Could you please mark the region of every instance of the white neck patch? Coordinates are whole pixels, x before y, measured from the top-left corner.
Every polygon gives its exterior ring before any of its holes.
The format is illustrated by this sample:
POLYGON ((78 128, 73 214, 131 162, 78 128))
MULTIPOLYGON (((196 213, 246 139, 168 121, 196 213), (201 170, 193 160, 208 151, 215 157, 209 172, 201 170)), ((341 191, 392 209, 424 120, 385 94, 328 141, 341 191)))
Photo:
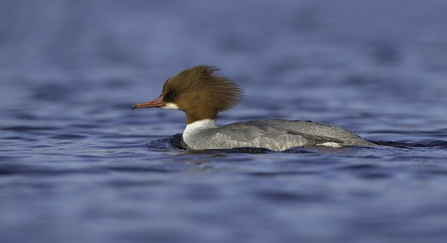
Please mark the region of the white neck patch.
POLYGON ((214 119, 206 119, 187 124, 187 125, 183 133, 183 137, 184 141, 188 144, 190 142, 194 140, 194 136, 199 132, 205 130, 215 128, 217 127, 216 122, 214 119))

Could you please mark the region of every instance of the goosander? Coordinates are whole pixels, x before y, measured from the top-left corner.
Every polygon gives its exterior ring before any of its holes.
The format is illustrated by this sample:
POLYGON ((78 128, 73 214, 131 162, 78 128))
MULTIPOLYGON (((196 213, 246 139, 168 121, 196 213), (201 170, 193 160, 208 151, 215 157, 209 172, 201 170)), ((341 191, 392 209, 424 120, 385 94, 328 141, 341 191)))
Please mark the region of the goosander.
POLYGON ((359 146, 369 147, 377 145, 364 139, 352 132, 343 128, 316 122, 295 120, 291 121, 278 119, 272 120, 259 120, 233 123, 225 126, 217 126, 215 118, 219 112, 227 110, 237 105, 243 99, 243 90, 233 81, 227 78, 218 76, 213 73, 219 69, 212 66, 200 65, 185 70, 170 78, 165 82, 160 96, 149 102, 136 104, 131 108, 152 108, 175 109, 185 111, 187 124, 182 136, 183 140, 191 150, 216 149, 228 149, 242 147, 250 147, 263 148, 276 151, 283 151, 292 147, 326 146, 330 147, 359 146))

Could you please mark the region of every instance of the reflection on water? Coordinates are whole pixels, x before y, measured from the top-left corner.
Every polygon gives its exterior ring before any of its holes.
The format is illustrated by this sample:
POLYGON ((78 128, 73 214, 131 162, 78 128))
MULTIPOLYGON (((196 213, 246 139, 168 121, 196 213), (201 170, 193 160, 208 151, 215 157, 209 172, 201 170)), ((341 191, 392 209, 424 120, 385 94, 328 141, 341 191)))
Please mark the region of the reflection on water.
POLYGON ((445 29, 447 4, 441 1, 408 1, 404 5, 399 1, 260 1, 255 3, 226 1, 45 1, 0 1, 0 113, 0 236, 3 242, 273 242, 422 242, 444 242, 447 236, 447 179, 446 102, 447 33, 445 29), (186 123, 183 112, 157 109, 131 112, 132 105, 158 96, 166 79, 184 69, 198 64, 216 65, 222 69, 219 74, 235 80, 245 89, 245 100, 236 108, 218 116, 218 125, 239 121, 274 118, 312 120, 345 127, 380 145, 376 148, 295 148, 282 153, 250 148, 204 151, 186 151, 179 137, 186 123))

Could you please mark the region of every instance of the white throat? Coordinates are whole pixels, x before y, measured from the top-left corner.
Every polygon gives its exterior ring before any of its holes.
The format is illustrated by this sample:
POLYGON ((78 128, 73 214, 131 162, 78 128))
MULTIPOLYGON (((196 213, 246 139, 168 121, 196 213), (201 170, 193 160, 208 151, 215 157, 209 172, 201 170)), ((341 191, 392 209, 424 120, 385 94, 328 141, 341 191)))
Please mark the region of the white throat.
POLYGON ((174 103, 167 103, 162 107, 160 108, 167 109, 174 109, 179 110, 179 107, 174 103))
POLYGON ((194 142, 194 138, 199 132, 217 127, 216 122, 214 119, 204 119, 206 120, 201 120, 188 124, 187 125, 183 133, 183 139, 186 144, 191 144, 194 142))

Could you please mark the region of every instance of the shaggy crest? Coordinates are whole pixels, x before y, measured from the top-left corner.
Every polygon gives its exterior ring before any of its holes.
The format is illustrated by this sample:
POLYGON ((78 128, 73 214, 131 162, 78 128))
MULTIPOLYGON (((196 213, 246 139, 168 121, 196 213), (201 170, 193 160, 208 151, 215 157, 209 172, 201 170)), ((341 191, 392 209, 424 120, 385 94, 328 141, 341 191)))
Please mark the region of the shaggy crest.
POLYGON ((243 90, 233 81, 227 78, 214 75, 214 72, 221 69, 212 66, 200 65, 185 70, 168 79, 163 87, 162 95, 168 95, 171 93, 175 92, 178 97, 179 107, 184 106, 180 103, 185 99, 181 99, 182 94, 189 96, 187 101, 191 103, 198 110, 212 112, 214 118, 218 112, 224 111, 234 107, 243 99, 243 90))

